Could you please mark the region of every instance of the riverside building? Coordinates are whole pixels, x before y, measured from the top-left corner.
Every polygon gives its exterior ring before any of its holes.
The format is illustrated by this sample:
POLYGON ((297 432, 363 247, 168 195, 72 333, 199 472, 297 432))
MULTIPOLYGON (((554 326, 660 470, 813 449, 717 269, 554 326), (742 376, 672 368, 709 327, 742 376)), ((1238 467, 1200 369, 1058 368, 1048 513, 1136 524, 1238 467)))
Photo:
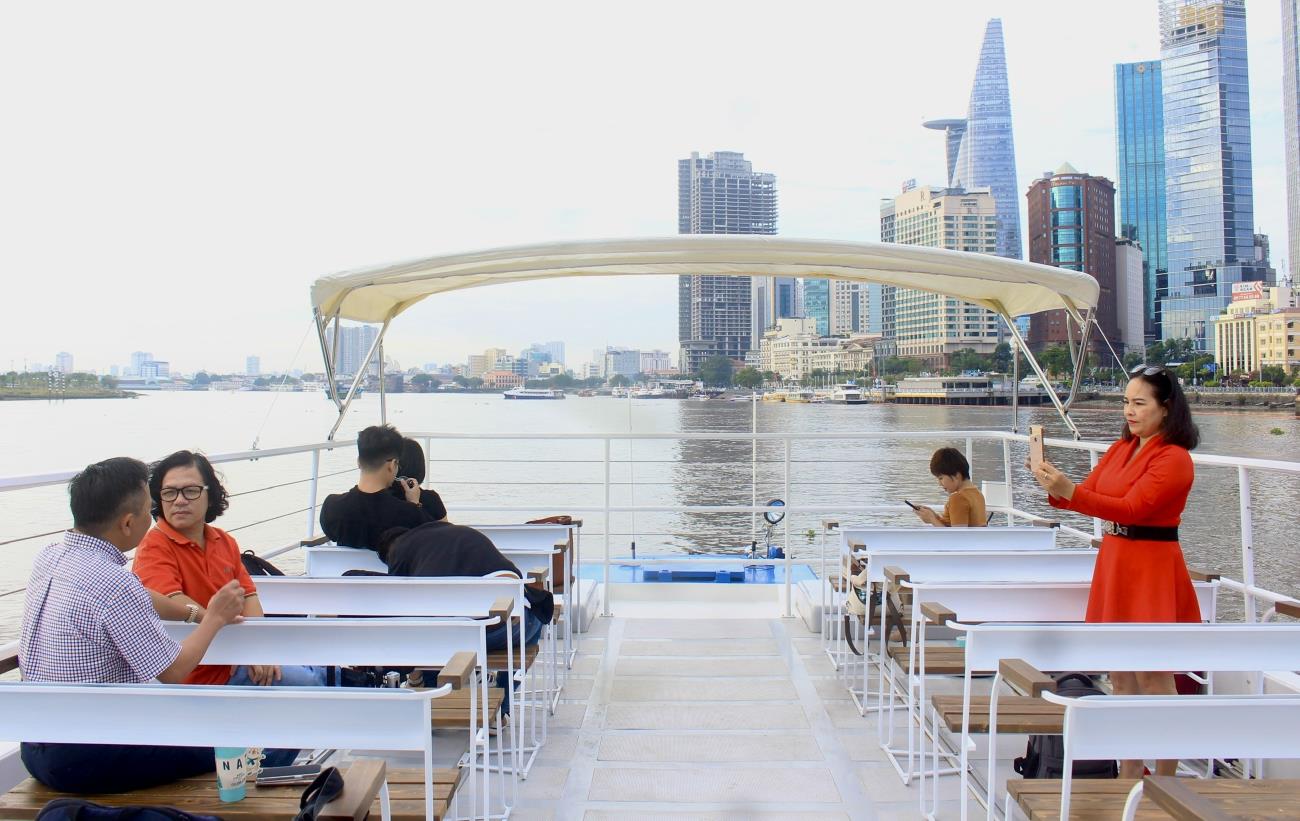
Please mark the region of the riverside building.
POLYGON ((1234 283, 1266 280, 1266 266, 1255 265, 1250 115, 1245 6, 1244 0, 1160 0, 1163 111, 1165 127, 1166 198, 1168 253, 1168 292, 1163 296, 1161 331, 1163 339, 1191 338, 1200 352, 1213 349, 1210 324, 1229 305, 1234 283))
MULTIPOLYGON (((953 353, 967 348, 981 354, 992 354, 999 340, 997 316, 989 310, 939 294, 907 288, 884 287, 882 298, 882 327, 891 355, 921 360, 929 367, 946 368, 953 353)), ((996 202, 988 189, 936 188, 925 186, 907 190, 881 205, 881 241, 990 254, 997 252, 1000 222, 996 202)))
POLYGON ((1233 289, 1232 300, 1224 312, 1213 321, 1215 359, 1223 375, 1239 373, 1255 373, 1265 366, 1280 366, 1292 374, 1300 365, 1300 339, 1296 336, 1300 326, 1300 312, 1295 293, 1291 287, 1264 287, 1262 283, 1237 283, 1233 289))
MULTIPOLYGON (((775 234, 777 229, 777 200, 774 174, 755 172, 742 153, 719 151, 702 157, 696 152, 678 162, 679 234, 775 234)), ((679 324, 680 364, 683 372, 698 372, 704 361, 718 354, 741 362, 754 346, 755 331, 753 285, 748 277, 684 275, 679 277, 679 324)))
POLYGON ((1143 253, 1142 272, 1142 304, 1143 332, 1147 342, 1161 339, 1161 303, 1168 289, 1168 270, 1166 228, 1166 190, 1162 77, 1160 60, 1115 65, 1116 154, 1119 236, 1139 244, 1143 253))

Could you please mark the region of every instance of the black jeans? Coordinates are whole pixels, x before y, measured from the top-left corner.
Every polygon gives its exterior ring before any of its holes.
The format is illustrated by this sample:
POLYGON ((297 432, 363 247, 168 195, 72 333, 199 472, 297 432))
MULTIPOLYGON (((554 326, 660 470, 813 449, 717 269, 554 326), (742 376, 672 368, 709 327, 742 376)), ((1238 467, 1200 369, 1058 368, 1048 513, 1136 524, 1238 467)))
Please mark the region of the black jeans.
MULTIPOLYGON (((55 790, 82 794, 127 792, 173 782, 180 779, 215 771, 215 755, 212 748, 22 742, 21 757, 26 768, 38 781, 55 790)), ((298 750, 268 750, 264 766, 278 766, 292 763, 298 750)))

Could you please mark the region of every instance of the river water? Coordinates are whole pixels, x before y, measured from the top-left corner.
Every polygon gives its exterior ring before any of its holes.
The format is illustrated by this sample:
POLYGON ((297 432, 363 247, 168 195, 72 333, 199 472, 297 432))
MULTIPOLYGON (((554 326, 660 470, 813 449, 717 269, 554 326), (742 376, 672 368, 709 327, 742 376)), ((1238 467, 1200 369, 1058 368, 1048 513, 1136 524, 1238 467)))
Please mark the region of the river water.
MULTIPOLYGON (((0 403, 0 477, 66 471, 118 454, 151 460, 183 447, 215 454, 323 441, 335 417, 333 406, 320 393, 166 392, 131 399, 0 403)), ((569 397, 565 401, 512 402, 495 395, 403 395, 388 396, 389 421, 405 431, 477 433, 606 433, 749 432, 755 410, 759 432, 780 433, 1006 430, 1010 419, 1007 408, 874 405, 857 406, 656 400, 569 397)), ((453 522, 476 523, 520 521, 524 514, 474 512, 474 506, 530 505, 555 514, 603 505, 603 444, 598 441, 433 440, 428 484, 441 492, 453 522)), ((939 507, 944 496, 927 471, 929 452, 945 444, 964 448, 964 435, 931 440, 799 441, 792 444, 789 504, 844 505, 896 504, 905 498, 939 507)), ((749 505, 751 497, 751 447, 748 442, 681 440, 615 441, 611 447, 612 505, 749 505)), ((309 454, 223 465, 232 505, 216 525, 235 532, 242 546, 263 552, 307 535, 309 454)), ((611 555, 626 555, 634 538, 639 553, 737 550, 751 540, 750 514, 639 513, 610 516, 611 555)), ((1183 544, 1190 563, 1242 578, 1236 470, 1202 468, 1184 516, 1183 544)), ((1300 503, 1300 475, 1260 472, 1252 481, 1257 579, 1263 587, 1291 594, 1300 591, 1295 534, 1300 503)), ((12 541, 68 526, 66 489, 55 487, 0 494, 0 594, 24 585, 33 555, 56 535, 12 541)), ((1198 413, 1204 443, 1200 452, 1274 459, 1300 460, 1300 424, 1289 415, 1232 412, 1198 413)), ((851 524, 917 524, 905 508, 897 514, 791 515, 791 555, 808 560, 817 555, 817 541, 807 533, 827 517, 851 524)), ((783 442, 761 442, 757 450, 759 502, 785 494, 783 442)), ((322 454, 320 498, 353 485, 355 449, 347 447, 322 454)), ((1080 409, 1074 415, 1087 440, 1110 441, 1119 428, 1118 409, 1080 409)), ((975 444, 974 480, 1003 480, 1001 445, 975 444)), ((1012 469, 1017 507, 1044 514, 1050 510, 1026 470, 1012 469)), ((338 438, 347 438, 379 417, 378 396, 360 396, 338 438)), ((599 513, 584 513, 584 559, 599 560, 605 526, 599 513)), ((0 597, 0 640, 14 636, 22 593, 0 597)), ((1022 409, 1020 424, 1045 423, 1049 436, 1067 437, 1051 408, 1022 409)), ((1087 454, 1062 450, 1048 455, 1077 479, 1087 473, 1087 454)), ((1024 462, 1024 447, 1015 447, 1012 465, 1024 462)), ((1066 518, 1088 530, 1090 523, 1078 517, 1066 518)))

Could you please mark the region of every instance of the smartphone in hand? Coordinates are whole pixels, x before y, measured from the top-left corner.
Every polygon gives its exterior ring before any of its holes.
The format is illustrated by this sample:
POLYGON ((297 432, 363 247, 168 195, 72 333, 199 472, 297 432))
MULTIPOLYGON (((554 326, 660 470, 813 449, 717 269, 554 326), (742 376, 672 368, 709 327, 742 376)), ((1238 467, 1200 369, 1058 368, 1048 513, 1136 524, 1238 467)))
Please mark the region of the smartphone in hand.
POLYGON ((906 504, 914 510, 919 510, 919 506, 909 501, 910 500, 902 499, 906 504))
POLYGON ((1031 425, 1029 428, 1029 458, 1031 470, 1036 471, 1044 460, 1044 428, 1040 425, 1031 425))

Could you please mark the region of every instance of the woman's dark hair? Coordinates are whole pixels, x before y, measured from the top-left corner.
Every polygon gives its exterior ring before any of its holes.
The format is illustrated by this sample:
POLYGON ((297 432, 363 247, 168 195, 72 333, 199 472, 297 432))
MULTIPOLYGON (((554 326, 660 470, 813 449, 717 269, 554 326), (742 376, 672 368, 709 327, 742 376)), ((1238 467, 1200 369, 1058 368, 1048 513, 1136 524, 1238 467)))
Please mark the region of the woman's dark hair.
POLYGON ((116 457, 89 465, 70 480, 68 487, 74 527, 91 535, 128 511, 128 505, 137 504, 148 480, 148 470, 144 463, 130 457, 116 457))
POLYGON ((399 461, 398 476, 414 479, 422 485, 426 476, 426 462, 424 450, 417 441, 406 436, 402 441, 402 449, 399 461))
POLYGON ((970 469, 968 461, 961 451, 951 447, 945 447, 935 451, 931 458, 929 468, 932 475, 936 477, 944 475, 950 476, 955 475, 961 475, 965 480, 970 480, 970 469))
POLYGON ((205 456, 201 453, 182 450, 173 453, 150 466, 148 486, 152 504, 151 513, 155 520, 163 518, 160 494, 164 478, 170 470, 181 467, 194 467, 199 471, 207 488, 208 504, 204 520, 209 524, 227 510, 229 503, 228 494, 221 481, 219 475, 205 456))
POLYGON ((368 426, 360 432, 357 437, 358 465, 364 470, 375 470, 383 466, 386 461, 402 458, 403 449, 403 437, 392 425, 368 426))
MULTIPOLYGON (((1166 367, 1148 375, 1145 370, 1138 370, 1130 378, 1142 380, 1151 386, 1157 400, 1168 410, 1160 432, 1161 438, 1166 442, 1192 451, 1199 445, 1199 429, 1193 421, 1189 405, 1178 379, 1166 367)), ((1127 440, 1134 437, 1126 423, 1122 431, 1122 439, 1127 440)))

